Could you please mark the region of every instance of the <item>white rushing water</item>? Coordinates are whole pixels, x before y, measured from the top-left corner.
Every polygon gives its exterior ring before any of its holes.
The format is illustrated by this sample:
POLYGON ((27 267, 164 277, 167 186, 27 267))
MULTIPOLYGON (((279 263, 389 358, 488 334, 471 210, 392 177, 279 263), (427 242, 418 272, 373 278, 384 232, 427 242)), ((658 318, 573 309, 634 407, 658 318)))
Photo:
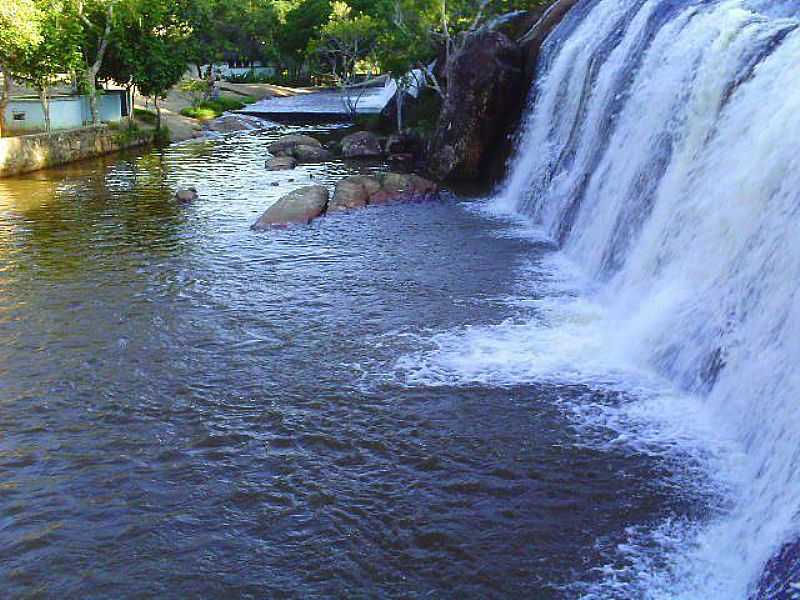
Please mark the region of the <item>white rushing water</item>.
MULTIPOLYGON (((525 214, 562 247, 565 256, 583 269, 593 285, 582 305, 599 307, 588 326, 552 321, 543 343, 535 324, 515 332, 480 332, 470 354, 458 350, 465 366, 495 361, 506 369, 525 369, 535 343, 563 358, 559 343, 573 349, 564 362, 580 363, 602 352, 602 361, 649 367, 676 385, 739 451, 720 476, 736 484, 732 508, 722 517, 693 531, 680 562, 660 583, 652 581, 639 594, 660 598, 745 599, 752 595, 769 558, 798 534, 800 503, 800 189, 800 35, 797 2, 742 0, 590 0, 579 3, 546 43, 532 102, 506 184, 493 202, 496 210, 525 214)), ((694 419, 685 401, 674 407, 677 418, 694 419)), ((532 371, 562 368, 533 360, 532 371)))

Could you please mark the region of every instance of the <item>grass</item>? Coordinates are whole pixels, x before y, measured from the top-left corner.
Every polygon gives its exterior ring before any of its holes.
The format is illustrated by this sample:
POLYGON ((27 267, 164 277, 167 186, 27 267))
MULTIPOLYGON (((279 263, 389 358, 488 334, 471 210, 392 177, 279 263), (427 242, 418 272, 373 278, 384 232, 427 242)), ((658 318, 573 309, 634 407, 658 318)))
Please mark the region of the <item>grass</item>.
POLYGON ((220 116, 227 111, 239 110, 243 108, 248 104, 254 103, 258 100, 251 96, 243 96, 240 98, 234 98, 223 96, 215 100, 207 101, 203 101, 194 106, 185 108, 181 110, 181 114, 188 117, 200 120, 210 120, 220 116))
POLYGON ((152 111, 143 109, 134 108, 134 116, 139 120, 146 124, 151 125, 155 125, 157 118, 156 112, 152 111))

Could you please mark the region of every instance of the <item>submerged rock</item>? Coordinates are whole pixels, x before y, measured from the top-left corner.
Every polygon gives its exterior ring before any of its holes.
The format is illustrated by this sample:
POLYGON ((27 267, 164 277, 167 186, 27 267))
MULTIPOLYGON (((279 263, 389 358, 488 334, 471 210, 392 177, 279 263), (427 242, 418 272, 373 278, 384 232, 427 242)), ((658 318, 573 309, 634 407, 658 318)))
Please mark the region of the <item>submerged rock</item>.
POLYGON ((363 131, 349 135, 342 139, 341 143, 342 155, 346 158, 362 158, 379 157, 383 155, 380 139, 374 133, 363 131))
POLYGON ((176 193, 174 197, 175 200, 181 203, 190 203, 195 201, 199 199, 199 195, 195 187, 190 187, 183 189, 179 189, 176 193))
POLYGON ((270 171, 293 170, 297 165, 297 161, 294 157, 288 156, 277 156, 277 157, 267 160, 266 165, 266 169, 270 171))
POLYGON ((327 187, 317 185, 300 188, 284 196, 265 211, 251 228, 258 231, 269 229, 273 227, 294 224, 307 224, 324 213, 328 204, 329 192, 327 187))

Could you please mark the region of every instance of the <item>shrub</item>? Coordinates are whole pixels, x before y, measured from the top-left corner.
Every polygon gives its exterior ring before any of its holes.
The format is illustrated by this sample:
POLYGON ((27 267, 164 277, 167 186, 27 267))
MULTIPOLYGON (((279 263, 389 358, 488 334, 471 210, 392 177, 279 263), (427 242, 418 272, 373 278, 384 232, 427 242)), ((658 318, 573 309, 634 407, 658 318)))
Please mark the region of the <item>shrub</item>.
POLYGON ((157 120, 157 116, 155 112, 143 109, 134 108, 134 116, 141 121, 146 124, 151 125, 155 125, 157 120))
POLYGON ((197 106, 188 107, 181 110, 181 114, 188 117, 200 120, 210 120, 220 116, 225 112, 242 109, 245 105, 256 101, 256 99, 248 96, 238 99, 222 96, 219 99, 200 102, 197 106))
POLYGON ((160 129, 156 130, 154 134, 153 143, 158 147, 163 147, 169 145, 171 142, 171 134, 169 128, 163 125, 160 129))

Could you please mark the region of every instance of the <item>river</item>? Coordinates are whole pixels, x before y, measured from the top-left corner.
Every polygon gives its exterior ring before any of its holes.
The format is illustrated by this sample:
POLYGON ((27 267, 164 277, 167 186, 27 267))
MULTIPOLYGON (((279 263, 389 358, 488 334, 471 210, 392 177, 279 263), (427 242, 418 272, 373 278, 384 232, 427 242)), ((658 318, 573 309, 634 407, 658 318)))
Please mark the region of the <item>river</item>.
POLYGON ((374 168, 333 162, 276 174, 264 170, 265 146, 285 130, 249 133, 91 161, 0 182, 0 583, 5 597, 32 598, 571 598, 616 581, 624 589, 664 566, 663 544, 638 540, 655 523, 681 523, 708 516, 719 496, 701 466, 706 457, 659 435, 631 437, 625 431, 655 431, 628 409, 648 393, 613 381, 516 376, 551 355, 550 348, 516 347, 516 331, 547 330, 545 304, 575 297, 551 246, 517 220, 493 215, 484 201, 448 194, 438 203, 377 207, 319 220, 311 225, 255 234, 248 227, 274 199, 306 181, 331 183, 344 174, 374 168), (202 200, 184 207, 170 200, 176 186, 196 185, 202 200))

